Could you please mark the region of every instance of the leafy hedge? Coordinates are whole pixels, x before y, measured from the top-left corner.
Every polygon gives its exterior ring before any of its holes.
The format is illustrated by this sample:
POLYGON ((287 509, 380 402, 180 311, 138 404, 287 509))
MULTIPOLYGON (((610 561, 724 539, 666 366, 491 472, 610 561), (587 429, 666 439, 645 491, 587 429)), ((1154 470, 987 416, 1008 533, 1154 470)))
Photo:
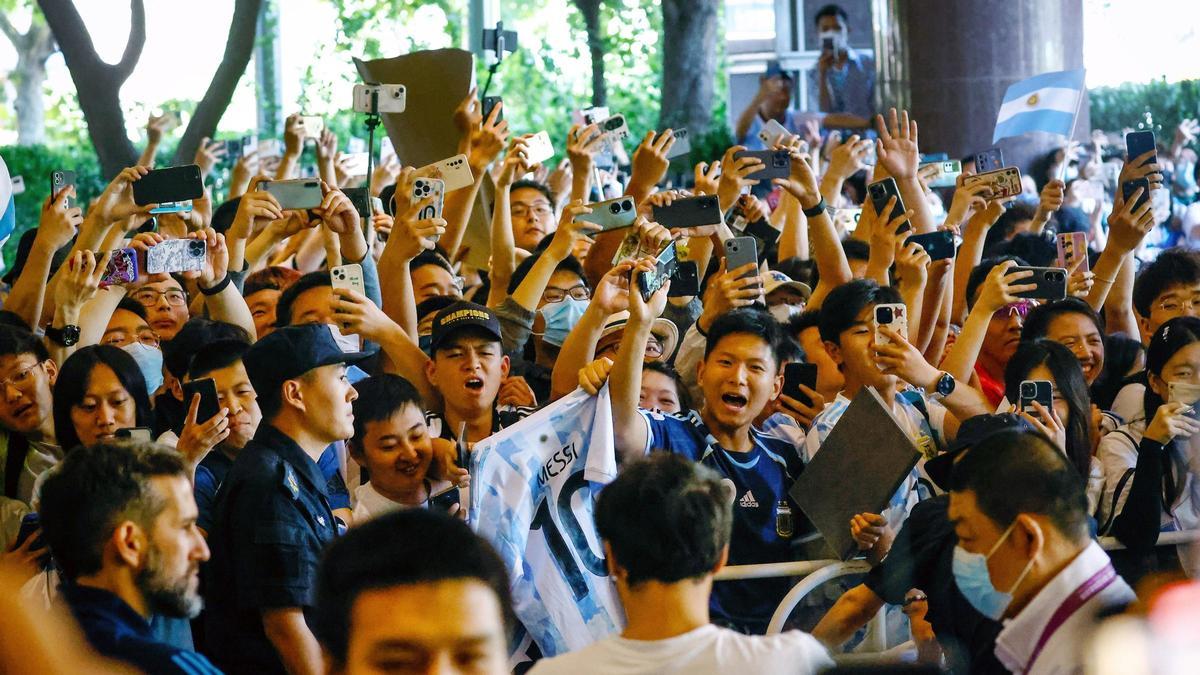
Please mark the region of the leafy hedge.
POLYGON ((12 265, 20 237, 23 232, 37 226, 42 203, 49 194, 50 173, 57 169, 71 170, 76 173, 76 189, 82 204, 100 195, 106 184, 102 179, 98 161, 90 146, 60 148, 40 146, 12 146, 0 147, 0 154, 12 176, 24 177, 25 193, 15 196, 16 220, 16 229, 3 247, 3 258, 6 269, 12 265))
POLYGON ((1170 143, 1176 126, 1182 119, 1200 117, 1200 80, 1186 80, 1170 83, 1163 80, 1154 80, 1144 83, 1127 83, 1112 87, 1101 87, 1089 90, 1091 127, 1115 132, 1127 127, 1138 128, 1138 124, 1145 124, 1147 113, 1151 115, 1153 128, 1160 143, 1170 143))

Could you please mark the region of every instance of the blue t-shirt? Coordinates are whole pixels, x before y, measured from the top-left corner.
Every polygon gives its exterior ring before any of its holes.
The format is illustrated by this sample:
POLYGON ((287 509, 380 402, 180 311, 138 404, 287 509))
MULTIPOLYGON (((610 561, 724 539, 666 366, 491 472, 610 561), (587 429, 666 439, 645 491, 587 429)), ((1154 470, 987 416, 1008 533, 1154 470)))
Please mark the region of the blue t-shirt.
MULTIPOLYGON (((725 478, 733 494, 733 523, 728 563, 734 565, 780 562, 793 559, 791 541, 800 534, 802 518, 800 510, 787 494, 794 480, 803 469, 798 449, 785 441, 751 430, 753 449, 747 452, 730 452, 719 446, 696 412, 680 416, 641 410, 649 429, 647 451, 665 451, 681 455, 710 467, 725 478), (791 509, 791 533, 781 532, 778 512, 781 501, 791 509)), ((764 632, 774 610, 791 585, 791 580, 784 578, 715 583, 710 602, 714 622, 751 632, 764 632)))

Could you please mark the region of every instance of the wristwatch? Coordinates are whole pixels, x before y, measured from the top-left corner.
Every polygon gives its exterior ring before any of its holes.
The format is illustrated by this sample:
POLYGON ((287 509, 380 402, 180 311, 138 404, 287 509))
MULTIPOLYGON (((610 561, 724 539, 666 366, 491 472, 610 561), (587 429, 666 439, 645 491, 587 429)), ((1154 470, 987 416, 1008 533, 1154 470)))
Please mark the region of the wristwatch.
POLYGON ((939 377, 934 386, 934 390, 932 394, 935 399, 942 399, 952 394, 956 387, 956 380, 950 373, 943 372, 939 377))
POLYGON ((81 333, 79 325, 67 324, 60 328, 56 328, 52 326, 45 329, 45 336, 50 340, 64 347, 71 347, 78 343, 81 333))

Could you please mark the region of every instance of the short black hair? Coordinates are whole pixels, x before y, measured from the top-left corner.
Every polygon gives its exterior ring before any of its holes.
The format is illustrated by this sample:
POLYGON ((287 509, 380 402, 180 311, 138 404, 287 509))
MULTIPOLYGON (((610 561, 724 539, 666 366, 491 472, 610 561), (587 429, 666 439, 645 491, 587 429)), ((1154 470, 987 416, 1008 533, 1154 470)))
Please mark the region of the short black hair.
POLYGON ((1029 266, 1046 267, 1056 266, 1057 248, 1054 242, 1042 235, 1025 232, 1016 235, 1011 239, 996 246, 987 252, 989 256, 1009 256, 1025 260, 1029 266))
POLYGON ((202 378, 217 370, 226 368, 242 360, 251 346, 248 341, 232 339, 221 339, 205 345, 197 351, 190 361, 187 371, 188 380, 194 380, 202 378))
POLYGON ((819 322, 819 329, 822 340, 840 345, 840 335, 856 323, 858 315, 867 307, 873 305, 899 303, 903 301, 898 291, 892 286, 881 286, 873 279, 856 279, 833 289, 826 298, 821 307, 819 322))
POLYGON ((407 405, 413 405, 424 413, 424 404, 418 391, 408 380, 398 375, 384 373, 369 377, 354 384, 358 396, 352 404, 354 418, 353 425, 354 432, 353 440, 356 445, 362 444, 368 422, 384 421, 407 405))
POLYGON ((1025 341, 1046 337, 1051 323, 1058 317, 1069 314, 1076 314, 1084 316, 1092 321, 1101 336, 1105 333, 1103 321, 1096 311, 1083 299, 1072 296, 1037 306, 1030 310, 1024 321, 1021 335, 1021 339, 1025 341))
POLYGON ((134 358, 122 349, 109 345, 92 345, 79 349, 70 355, 61 366, 53 391, 53 414, 56 438, 60 447, 68 453, 81 444, 71 417, 71 409, 83 401, 90 383, 91 376, 97 366, 104 365, 113 371, 121 385, 132 398, 135 408, 135 426, 152 427, 153 415, 146 387, 146 382, 134 358))
POLYGON ((794 337, 798 340, 800 333, 809 328, 818 327, 819 329, 820 313, 819 309, 807 309, 803 312, 790 318, 785 329, 788 334, 794 337))
POLYGON ((855 260, 868 261, 870 257, 870 247, 868 242, 850 237, 845 237, 841 243, 842 247, 847 260, 855 260))
POLYGON ((1085 483, 1055 444, 1040 433, 1024 431, 1003 431, 989 436, 968 450, 954 467, 951 478, 951 492, 972 491, 980 511, 1000 529, 1008 527, 1022 513, 1047 516, 1061 533, 1074 541, 1082 542, 1089 537, 1085 483))
POLYGON ((1021 258, 1013 256, 997 256, 982 259, 970 272, 966 288, 966 297, 969 308, 973 308, 978 290, 995 267, 1001 263, 1010 260, 1016 262, 1017 266, 1027 266, 1026 262, 1021 258))
POLYGON ((24 354, 32 354, 40 362, 50 359, 50 355, 42 339, 31 332, 15 326, 0 323, 0 356, 18 356, 24 354))
POLYGON ((456 274, 450 263, 446 258, 436 251, 432 250, 424 250, 409 262, 409 267, 410 273, 415 270, 423 266, 432 265, 440 267, 452 276, 456 274))
POLYGON ((551 204, 552 208, 556 203, 556 199, 554 194, 550 188, 545 184, 534 180, 526 179, 522 179, 514 182, 511 186, 509 192, 510 195, 517 190, 522 189, 533 189, 538 191, 543 194, 551 204))
POLYGON ((617 477, 601 490, 596 502, 594 515, 599 537, 610 546, 617 565, 626 570, 628 585, 634 586, 646 581, 670 583, 703 577, 711 573, 729 542, 732 528, 731 494, 717 473, 705 466, 671 453, 654 453, 626 464, 617 477))
POLYGON ((1200 252, 1181 247, 1173 247, 1162 252, 1151 262, 1142 267, 1135 280, 1133 289, 1132 300, 1135 309, 1142 318, 1149 317, 1153 309, 1153 303, 1158 297, 1171 288, 1177 286, 1192 286, 1200 283, 1200 252))
POLYGON ((848 23, 849 19, 845 10, 840 6, 836 4, 828 4, 821 7, 814 16, 814 25, 819 25, 821 18, 828 16, 834 16, 839 18, 844 23, 848 23))
POLYGON ((766 311, 753 307, 744 307, 725 313, 713 321, 708 332, 704 355, 705 361, 722 339, 731 335, 742 334, 757 336, 768 345, 776 369, 780 368, 780 342, 783 334, 780 324, 766 311))
POLYGON ((317 574, 314 634, 338 666, 345 663, 350 640, 353 607, 361 594, 374 590, 446 581, 469 580, 482 582, 495 593, 510 633, 515 622, 509 588, 509 576, 504 564, 492 547, 460 520, 434 510, 410 509, 382 515, 351 529, 327 548, 317 574))
POLYGON ((115 527, 125 520, 132 520, 148 530, 165 505, 151 488, 150 479, 157 476, 188 476, 182 456, 167 446, 146 442, 103 442, 73 450, 48 476, 41 491, 39 512, 42 530, 55 562, 69 580, 99 572, 103 564, 103 550, 115 527))
MULTIPOLYGON (((513 271, 508 287, 508 293, 511 295, 526 277, 535 263, 544 255, 544 249, 534 252, 523 260, 513 271)), ((587 277, 579 260, 573 255, 569 255, 556 265, 554 272, 566 271, 576 275, 590 288, 587 277)))
POLYGON ((418 322, 427 316, 431 314, 435 315, 442 310, 455 303, 462 300, 453 296, 433 296, 423 301, 416 306, 416 314, 418 322))
POLYGON ((148 321, 148 318, 145 306, 129 297, 125 295, 118 303, 116 310, 124 310, 134 314, 144 321, 148 321))
POLYGON ((250 337, 242 327, 232 324, 200 317, 196 317, 188 320, 171 340, 162 343, 163 359, 164 365, 169 373, 178 379, 182 379, 189 371, 192 358, 206 345, 219 341, 232 340, 250 344, 250 337))
POLYGON ((333 286, 328 271, 317 271, 305 274, 281 292, 276 307, 276 327, 290 326, 292 322, 292 306, 299 295, 304 292, 316 288, 333 286))
POLYGON ((242 196, 237 196, 222 203, 213 211, 210 222, 210 226, 218 233, 225 234, 235 221, 237 212, 240 206, 242 196))
POLYGON ((678 371, 673 366, 661 361, 647 361, 643 363, 643 372, 647 370, 659 373, 671 378, 676 388, 677 397, 681 407, 681 412, 685 413, 693 409, 693 403, 691 396, 687 387, 678 371))

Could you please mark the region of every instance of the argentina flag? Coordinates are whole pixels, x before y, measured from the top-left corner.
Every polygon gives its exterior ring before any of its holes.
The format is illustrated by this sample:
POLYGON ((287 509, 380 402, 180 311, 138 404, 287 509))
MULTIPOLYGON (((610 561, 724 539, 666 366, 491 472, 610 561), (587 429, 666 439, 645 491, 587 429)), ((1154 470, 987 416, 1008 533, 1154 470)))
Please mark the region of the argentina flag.
POLYGON ((1085 94, 1083 69, 1040 74, 1011 85, 1006 92, 999 111, 993 138, 993 144, 1004 138, 1016 136, 1033 131, 1041 131, 1066 137, 1072 134, 1081 99, 1085 94))

